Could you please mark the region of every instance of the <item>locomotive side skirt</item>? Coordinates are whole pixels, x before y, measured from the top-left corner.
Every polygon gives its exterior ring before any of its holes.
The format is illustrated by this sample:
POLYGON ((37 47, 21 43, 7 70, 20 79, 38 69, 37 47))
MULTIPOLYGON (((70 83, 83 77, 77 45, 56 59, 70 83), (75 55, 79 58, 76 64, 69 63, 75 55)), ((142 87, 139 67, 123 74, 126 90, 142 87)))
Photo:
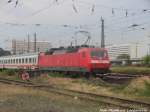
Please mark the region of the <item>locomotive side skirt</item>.
POLYGON ((48 68, 44 67, 43 68, 39 68, 39 70, 52 71, 68 71, 81 72, 89 72, 89 70, 85 68, 75 67, 46 67, 48 68))

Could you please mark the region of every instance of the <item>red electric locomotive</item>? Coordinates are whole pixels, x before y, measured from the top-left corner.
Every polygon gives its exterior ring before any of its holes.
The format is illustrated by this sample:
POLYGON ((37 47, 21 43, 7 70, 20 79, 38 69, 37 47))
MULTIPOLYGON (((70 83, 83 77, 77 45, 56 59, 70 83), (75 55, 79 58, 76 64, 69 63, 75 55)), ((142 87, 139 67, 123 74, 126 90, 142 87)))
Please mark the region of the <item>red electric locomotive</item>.
POLYGON ((108 55, 107 50, 102 48, 94 48, 82 47, 80 48, 73 48, 70 50, 66 50, 64 49, 60 50, 56 50, 51 54, 41 54, 39 55, 39 59, 38 66, 39 64, 39 69, 43 70, 54 71, 74 72, 83 73, 85 74, 90 73, 94 74, 97 73, 104 73, 108 72, 108 71, 110 67, 110 63, 108 55))

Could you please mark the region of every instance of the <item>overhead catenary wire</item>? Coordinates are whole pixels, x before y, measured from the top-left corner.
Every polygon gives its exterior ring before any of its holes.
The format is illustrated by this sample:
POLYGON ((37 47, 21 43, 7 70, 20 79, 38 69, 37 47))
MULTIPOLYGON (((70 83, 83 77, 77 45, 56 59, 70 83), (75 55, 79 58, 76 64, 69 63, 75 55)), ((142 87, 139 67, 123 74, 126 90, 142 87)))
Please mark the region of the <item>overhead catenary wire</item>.
MULTIPOLYGON (((89 3, 85 2, 88 4, 92 7, 92 9, 91 11, 90 9, 91 13, 93 9, 94 11, 92 12, 95 12, 95 7, 101 7, 105 8, 103 7, 110 9, 111 12, 112 10, 112 13, 116 15, 115 11, 116 13, 116 10, 120 10, 120 8, 117 8, 104 5, 96 4, 94 4, 94 9, 92 6, 93 4, 94 3, 89 3)), ((33 13, 34 14, 28 17, 31 17, 35 15, 39 14, 45 10, 46 10, 46 7, 42 9, 33 13)), ((142 14, 146 14, 144 13, 149 11, 149 9, 139 9, 135 11, 140 11, 138 10, 142 11, 144 11, 140 13, 142 14)), ((26 26, 26 24, 12 24, 12 26, 26 26)), ((65 28, 72 28, 75 26, 68 26, 70 25, 66 26, 64 24, 65 28)), ((36 24, 34 25, 40 27, 41 25, 43 25, 38 23, 36 24)), ((124 12, 128 10, 128 12, 132 9, 123 9, 124 12)), ((130 17, 130 13, 127 14, 128 18, 130 17)), ((120 23, 118 21, 118 19, 116 23, 120 23)), ((86 25, 88 26, 86 27, 92 27, 90 26, 86 25)), ((107 27, 112 27, 110 25, 107 27)), ((77 2, 80 3, 80 1, 77 2)), ((49 7, 48 5, 47 9, 49 7)), ((76 10, 75 13, 77 12, 76 10)), ((123 18, 125 18, 124 16, 123 18)), ((120 20, 122 20, 121 18, 120 20)), ((75 7, 76 9, 76 6, 75 7)))
MULTIPOLYGON (((140 10, 144 11, 148 11, 149 10, 150 12, 150 8, 140 8, 136 9, 132 8, 123 8, 110 6, 105 5, 97 3, 96 2, 95 7, 99 7, 106 8, 112 10, 112 9, 115 10, 121 11, 119 10, 124 11, 128 11, 126 10, 131 11, 142 11, 140 10)), ((95 3, 84 1, 79 0, 78 3, 81 3, 87 5, 92 5, 95 3)))
POLYGON ((113 20, 109 19, 105 19, 110 22, 112 23, 108 25, 111 25, 122 22, 127 21, 130 19, 135 19, 140 17, 138 16, 142 16, 143 19, 143 16, 149 16, 150 14, 150 12, 146 12, 148 13, 141 13, 133 15, 131 15, 129 16, 128 14, 128 18, 122 17, 118 18, 114 18, 117 20, 111 19, 113 20))

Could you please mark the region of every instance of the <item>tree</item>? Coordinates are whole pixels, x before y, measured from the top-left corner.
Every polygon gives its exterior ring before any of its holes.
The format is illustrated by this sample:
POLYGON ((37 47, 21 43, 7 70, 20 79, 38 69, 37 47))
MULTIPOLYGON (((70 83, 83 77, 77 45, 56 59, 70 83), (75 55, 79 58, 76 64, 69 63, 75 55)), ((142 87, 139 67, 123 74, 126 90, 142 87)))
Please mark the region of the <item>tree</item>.
POLYGON ((150 66, 150 55, 146 55, 148 56, 143 57, 143 64, 147 66, 150 66))
POLYGON ((0 49, 0 56, 4 56, 11 55, 10 51, 6 51, 1 48, 0 49))

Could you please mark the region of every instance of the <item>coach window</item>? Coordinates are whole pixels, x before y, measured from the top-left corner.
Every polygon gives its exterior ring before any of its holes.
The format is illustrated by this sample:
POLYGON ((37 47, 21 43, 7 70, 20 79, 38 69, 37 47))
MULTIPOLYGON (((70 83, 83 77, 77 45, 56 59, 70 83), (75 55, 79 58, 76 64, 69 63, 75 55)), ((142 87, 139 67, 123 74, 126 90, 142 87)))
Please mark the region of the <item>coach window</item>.
POLYGON ((31 60, 33 59, 29 58, 29 63, 33 62, 31 60))
POLYGON ((32 65, 34 62, 34 58, 32 58, 32 65))
POLYGON ((86 53, 84 52, 82 52, 82 57, 85 58, 86 57, 86 53))
POLYGON ((19 64, 21 64, 21 59, 19 59, 19 64))
POLYGON ((22 63, 24 63, 24 58, 22 58, 22 63))
POLYGON ((28 58, 26 58, 25 61, 25 63, 28 63, 28 58))
POLYGON ((34 60, 36 65, 36 58, 34 60))
POLYGON ((10 58, 8 61, 9 65, 10 63, 10 58))
POLYGON ((13 59, 13 65, 15 63, 15 59, 13 59))
POLYGON ((32 62, 34 65, 34 58, 32 58, 32 62))
POLYGON ((16 64, 18 64, 18 59, 16 59, 16 64))

